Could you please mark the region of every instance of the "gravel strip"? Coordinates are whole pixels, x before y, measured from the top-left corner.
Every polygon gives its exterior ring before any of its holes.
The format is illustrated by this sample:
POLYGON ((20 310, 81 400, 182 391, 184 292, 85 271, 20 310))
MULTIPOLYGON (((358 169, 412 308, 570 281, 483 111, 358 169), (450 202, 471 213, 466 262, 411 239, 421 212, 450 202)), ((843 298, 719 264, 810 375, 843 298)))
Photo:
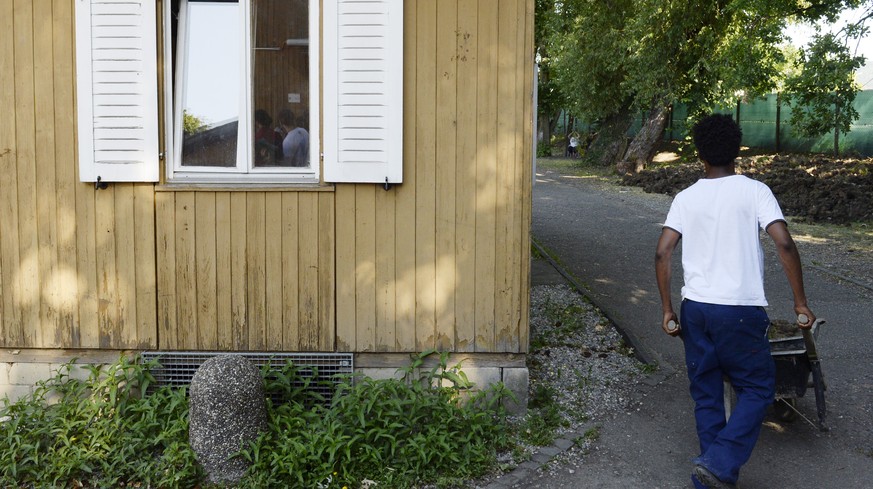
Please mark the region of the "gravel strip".
POLYGON ((641 386, 648 377, 647 367, 635 357, 613 324, 583 296, 568 285, 543 285, 531 287, 530 329, 531 351, 526 358, 530 372, 530 397, 533 401, 544 390, 557 401, 563 425, 557 430, 555 443, 546 447, 525 446, 530 460, 513 460, 513 454, 501 454, 500 462, 515 469, 478 480, 469 487, 492 489, 509 488, 534 473, 548 473, 559 470, 575 471, 596 442, 600 423, 617 415, 639 409, 641 386))

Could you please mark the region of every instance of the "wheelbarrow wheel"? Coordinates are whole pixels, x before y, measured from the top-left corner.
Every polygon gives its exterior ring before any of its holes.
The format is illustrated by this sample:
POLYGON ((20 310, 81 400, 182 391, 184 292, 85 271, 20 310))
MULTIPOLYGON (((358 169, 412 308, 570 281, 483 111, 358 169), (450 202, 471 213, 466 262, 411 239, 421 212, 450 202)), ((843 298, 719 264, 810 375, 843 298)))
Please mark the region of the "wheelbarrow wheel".
POLYGON ((786 422, 791 422, 795 421, 797 417, 796 404, 796 399, 792 398, 779 398, 774 403, 774 415, 779 421, 786 422))

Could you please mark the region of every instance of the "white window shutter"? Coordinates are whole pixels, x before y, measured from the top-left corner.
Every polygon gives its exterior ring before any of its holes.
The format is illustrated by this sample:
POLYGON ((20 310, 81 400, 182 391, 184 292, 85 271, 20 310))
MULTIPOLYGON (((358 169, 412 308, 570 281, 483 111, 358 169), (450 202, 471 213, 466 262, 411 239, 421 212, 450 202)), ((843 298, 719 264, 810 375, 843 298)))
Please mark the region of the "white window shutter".
POLYGON ((123 0, 76 0, 76 35, 79 168, 80 180, 84 182, 157 181, 159 177, 158 144, 156 30, 157 15, 154 0, 141 0, 134 2, 123 0))
POLYGON ((403 53, 403 0, 378 0, 363 2, 359 0, 333 0, 323 2, 324 34, 324 177, 327 182, 402 183, 403 53))

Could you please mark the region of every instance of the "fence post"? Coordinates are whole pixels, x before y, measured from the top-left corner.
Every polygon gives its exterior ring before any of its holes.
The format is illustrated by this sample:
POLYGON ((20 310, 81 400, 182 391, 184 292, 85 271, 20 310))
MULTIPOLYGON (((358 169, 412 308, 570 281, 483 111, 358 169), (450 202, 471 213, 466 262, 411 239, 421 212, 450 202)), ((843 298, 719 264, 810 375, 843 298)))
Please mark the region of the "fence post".
POLYGON ((736 108, 736 123, 739 127, 740 123, 740 113, 741 99, 738 98, 736 108))
POLYGON ((776 128, 775 139, 776 153, 781 152, 781 97, 781 93, 776 93, 776 128))
POLYGON ((668 137, 668 142, 672 142, 673 140, 673 118, 674 114, 673 109, 673 104, 671 104, 669 108, 668 121, 669 128, 668 137))

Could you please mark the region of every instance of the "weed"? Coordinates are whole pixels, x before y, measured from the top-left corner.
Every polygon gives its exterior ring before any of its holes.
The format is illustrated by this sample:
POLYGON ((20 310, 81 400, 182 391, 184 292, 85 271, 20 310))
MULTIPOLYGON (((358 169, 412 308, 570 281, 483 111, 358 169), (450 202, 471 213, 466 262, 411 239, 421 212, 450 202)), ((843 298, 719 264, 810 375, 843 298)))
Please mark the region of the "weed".
POLYGON ((659 370, 659 367, 657 363, 640 363, 639 368, 641 372, 647 375, 653 374, 659 370))
POLYGON ((596 441, 600 436, 600 428, 597 426, 590 428, 584 433, 583 438, 589 441, 596 441))
MULTIPOLYGON (((276 406, 269 404, 270 428, 240 454, 253 464, 240 487, 314 487, 320 484, 325 488, 358 487, 365 478, 383 487, 413 487, 423 482, 435 483, 440 487, 454 487, 463 480, 478 476, 495 466, 497 449, 509 447, 506 425, 501 400, 512 395, 501 385, 473 394, 471 383, 458 365, 448 366, 448 353, 442 353, 435 367, 428 369, 424 360, 437 352, 427 351, 413 357, 411 365, 400 370, 404 378, 377 380, 361 377, 349 378, 341 384, 330 406, 313 405, 309 409, 304 396, 276 406)), ((293 365, 289 365, 286 375, 293 375, 293 365)))
MULTIPOLYGON (((401 370, 403 379, 377 380, 353 376, 344 379, 330 404, 307 386, 319 381, 318 371, 289 365, 261 369, 267 392, 269 427, 257 440, 237 453, 252 464, 239 487, 318 487, 324 489, 371 486, 405 488, 427 483, 452 488, 497 466, 496 452, 512 449, 502 400, 513 396, 502 384, 474 393, 474 387, 458 365, 448 366, 448 353, 441 353, 435 367, 425 367, 425 359, 437 352, 429 351, 413 357, 411 365, 401 370)), ((140 364, 124 357, 109 367, 88 367, 88 380, 78 380, 70 375, 74 362, 61 367, 54 378, 38 383, 33 394, 0 406, 0 487, 201 487, 205 476, 188 443, 188 407, 185 389, 162 387, 146 396, 141 395, 155 381, 149 371, 154 364, 140 364)))
POLYGON ((59 368, 54 378, 37 383, 33 394, 11 403, 6 398, 0 411, 0 438, 0 487, 58 486, 115 487, 134 481, 145 486, 168 487, 192 487, 203 475, 187 442, 188 433, 187 404, 184 390, 160 389, 146 397, 140 395, 153 380, 147 365, 137 364, 122 356, 118 362, 106 368, 89 366, 86 381, 71 377, 70 373, 75 368, 73 361, 59 368))

